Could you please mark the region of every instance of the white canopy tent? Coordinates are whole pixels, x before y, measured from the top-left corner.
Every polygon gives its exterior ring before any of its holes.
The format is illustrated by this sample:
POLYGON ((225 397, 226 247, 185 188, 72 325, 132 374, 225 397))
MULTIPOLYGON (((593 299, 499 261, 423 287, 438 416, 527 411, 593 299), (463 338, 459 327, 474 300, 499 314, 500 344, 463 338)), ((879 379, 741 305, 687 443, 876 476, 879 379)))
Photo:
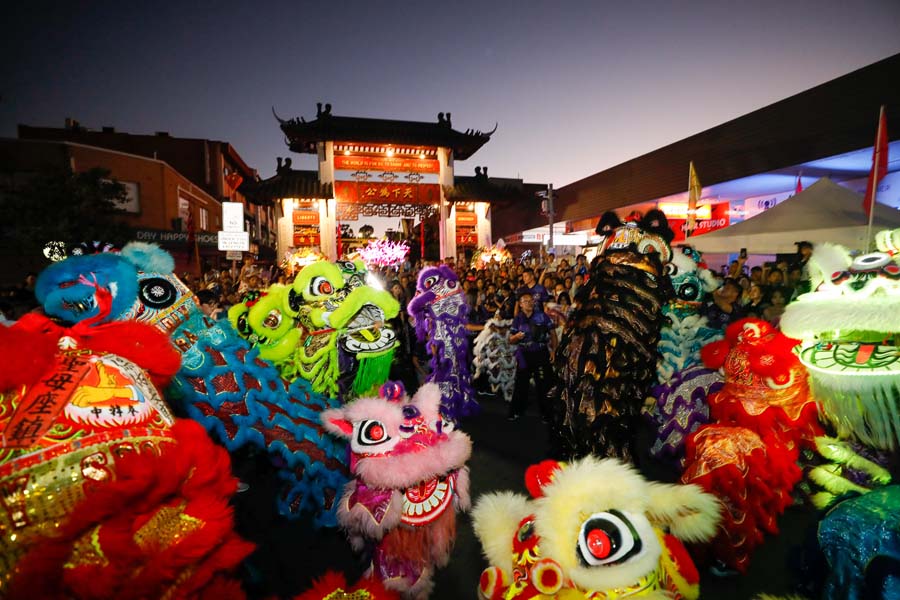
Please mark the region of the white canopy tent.
MULTIPOLYGON (((686 242, 702 252, 722 254, 735 253, 743 247, 751 254, 765 254, 792 253, 796 251, 796 242, 805 241, 815 243, 830 242, 840 244, 851 250, 864 250, 868 220, 863 209, 862 196, 823 177, 806 189, 776 206, 738 224, 707 234, 691 238, 686 242)), ((876 203, 872 234, 884 229, 900 228, 900 211, 876 203)))

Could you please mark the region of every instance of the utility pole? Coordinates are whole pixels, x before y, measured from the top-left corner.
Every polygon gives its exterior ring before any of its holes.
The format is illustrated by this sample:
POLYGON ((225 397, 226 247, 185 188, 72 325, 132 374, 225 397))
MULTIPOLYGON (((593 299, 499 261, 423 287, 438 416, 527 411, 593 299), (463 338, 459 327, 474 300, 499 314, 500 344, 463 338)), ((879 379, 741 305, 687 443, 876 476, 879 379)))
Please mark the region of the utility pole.
POLYGON ((553 189, 553 185, 548 183, 547 192, 540 192, 536 195, 545 198, 542 202, 542 214, 544 214, 548 217, 549 227, 548 249, 552 249, 554 246, 554 236, 553 232, 555 211, 554 213, 553 189))

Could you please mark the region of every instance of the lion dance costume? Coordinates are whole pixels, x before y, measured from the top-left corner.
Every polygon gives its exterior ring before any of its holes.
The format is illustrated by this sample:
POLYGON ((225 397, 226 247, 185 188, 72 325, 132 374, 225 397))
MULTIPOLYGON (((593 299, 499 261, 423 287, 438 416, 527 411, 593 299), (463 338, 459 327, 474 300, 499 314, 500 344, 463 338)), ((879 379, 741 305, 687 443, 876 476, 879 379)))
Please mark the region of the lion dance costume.
POLYGON ((808 265, 812 291, 801 296, 787 307, 781 321, 781 328, 785 333, 801 340, 800 359, 809 371, 813 391, 825 417, 834 427, 841 438, 854 438, 874 448, 896 450, 900 444, 900 346, 897 341, 900 330, 900 266, 897 261, 900 249, 900 230, 880 232, 876 237, 879 251, 852 258, 847 250, 840 246, 829 244, 817 245, 808 265))
POLYGON ((4 359, 0 374, 0 430, 3 436, 0 457, 0 501, 0 595, 13 598, 52 598, 243 597, 240 587, 228 574, 253 548, 234 533, 229 499, 236 489, 227 453, 213 444, 199 424, 176 420, 158 392, 180 368, 180 356, 163 333, 139 322, 110 322, 110 315, 130 305, 136 282, 116 255, 89 255, 67 264, 59 263, 39 276, 35 293, 50 318, 33 313, 0 332, 4 359))
POLYGON ((457 275, 448 267, 442 266, 424 268, 418 276, 416 294, 408 304, 408 312, 415 322, 415 329, 418 340, 427 345, 431 359, 431 371, 426 381, 438 384, 442 394, 442 413, 452 421, 458 422, 460 418, 476 414, 479 408, 472 385, 468 362, 468 337, 465 330, 468 308, 457 275))
POLYGON ((562 454, 568 456, 596 455, 617 457, 633 462, 635 455, 634 445, 641 407, 656 376, 657 346, 663 321, 662 309, 671 296, 671 286, 663 266, 669 260, 671 251, 667 240, 672 238, 665 216, 660 211, 650 211, 643 219, 622 224, 608 212, 598 227, 598 233, 604 234, 599 256, 592 262, 589 279, 579 291, 580 307, 573 316, 573 325, 564 335, 556 354, 556 370, 561 380, 551 393, 558 420, 554 425, 562 454))
POLYGON ((512 402, 515 385, 515 377, 517 364, 515 345, 509 342, 510 330, 512 319, 505 319, 498 314, 488 320, 474 341, 474 356, 473 363, 476 367, 475 378, 484 377, 492 392, 499 395, 507 402, 512 402))
POLYGON ((809 372, 810 385, 823 417, 841 439, 818 439, 819 452, 831 462, 811 470, 810 478, 825 489, 813 497, 819 507, 841 501, 824 516, 818 526, 818 540, 827 564, 822 597, 851 599, 875 597, 900 598, 900 578, 897 574, 900 557, 900 486, 888 484, 892 475, 882 467, 884 454, 896 453, 900 444, 900 269, 900 230, 885 230, 875 236, 877 251, 852 256, 846 248, 833 244, 817 244, 808 264, 811 291, 789 304, 780 322, 784 332, 801 340, 799 358, 809 372))
POLYGON ((381 397, 365 397, 322 414, 322 423, 336 435, 349 440, 352 453, 351 466, 355 479, 348 484, 340 501, 339 521, 357 552, 367 547, 372 554, 369 576, 382 582, 386 587, 401 592, 405 598, 426 598, 431 591, 433 570, 448 563, 455 537, 457 509, 467 510, 469 505, 467 461, 471 452, 471 440, 442 416, 440 411, 441 393, 437 384, 424 384, 411 400, 405 396, 401 385, 389 382, 383 386, 381 397))
POLYGON ((683 458, 685 438, 701 425, 709 421, 709 411, 706 399, 709 394, 721 388, 723 379, 717 371, 705 368, 701 363, 700 350, 704 345, 722 337, 722 332, 709 327, 707 318, 699 313, 706 294, 716 288, 717 281, 702 261, 700 254, 688 245, 673 250, 672 260, 666 267, 676 296, 663 308, 665 322, 658 347, 659 358, 657 368, 659 383, 653 387, 651 394, 655 401, 646 412, 656 435, 649 454, 657 459, 679 461, 683 458))
POLYGON ((644 481, 634 468, 615 459, 599 459, 589 456, 567 465, 549 461, 530 467, 525 480, 533 499, 509 492, 487 494, 479 498, 473 511, 474 528, 490 566, 483 571, 479 584, 479 599, 494 600, 561 598, 604 600, 623 598, 695 599, 699 597, 699 574, 681 541, 706 541, 715 534, 719 508, 716 498, 697 487, 644 481))
POLYGON ((680 481, 696 484, 720 497, 727 508, 719 533, 711 545, 714 556, 730 568, 746 573, 752 551, 763 541, 766 532, 778 533, 776 519, 792 502, 791 491, 803 474, 796 464, 801 446, 812 448, 814 437, 822 433, 817 421, 817 407, 809 392, 806 371, 792 351, 797 341, 786 337, 767 322, 754 319, 744 319, 728 326, 725 339, 707 345, 702 351, 704 363, 711 369, 724 368, 725 383, 722 389, 710 395, 708 399, 713 424, 702 426, 689 436, 686 445, 686 466, 680 481))

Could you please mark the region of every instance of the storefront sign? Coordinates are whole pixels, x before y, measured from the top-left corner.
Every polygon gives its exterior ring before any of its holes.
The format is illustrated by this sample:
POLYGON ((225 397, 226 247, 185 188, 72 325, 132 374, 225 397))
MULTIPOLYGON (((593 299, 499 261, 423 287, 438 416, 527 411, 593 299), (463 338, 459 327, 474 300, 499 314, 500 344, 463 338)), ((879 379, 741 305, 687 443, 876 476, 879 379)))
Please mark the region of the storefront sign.
MULTIPOLYGON (((138 229, 134 231, 134 236, 136 241, 149 242, 160 244, 164 246, 180 244, 186 244, 188 241, 188 231, 175 231, 144 229, 138 229)), ((218 241, 218 237, 216 233, 196 232, 194 236, 200 246, 217 246, 218 241)))
POLYGON ((456 236, 456 244, 462 246, 473 246, 477 245, 477 232, 471 228, 463 228, 461 229, 457 229, 456 236))
POLYGON ((320 216, 318 211, 298 210, 294 210, 292 213, 292 220, 295 225, 318 225, 320 216))
POLYGON ((473 212, 456 211, 456 226, 462 226, 473 227, 477 226, 477 215, 473 212))
POLYGON ((220 231, 218 234, 218 247, 219 251, 250 251, 249 232, 243 231, 232 232, 220 231))
POLYGON ((439 202, 440 196, 440 188, 438 184, 425 184, 366 182, 344 181, 334 181, 334 188, 335 197, 338 202, 362 204, 375 204, 379 203, 392 204, 435 204, 439 202))
MULTIPOLYGON (((693 237, 728 227, 730 224, 729 203, 725 202, 712 205, 709 219, 697 219, 695 223, 695 228, 691 235, 693 237)), ((675 234, 672 243, 684 242, 689 240, 686 235, 687 223, 686 219, 668 219, 669 226, 675 234)))
POLYGON ((405 172, 439 173, 440 165, 439 160, 401 157, 346 156, 340 155, 334 157, 334 169, 339 170, 363 170, 405 172))
POLYGON ((544 234, 538 233, 525 232, 510 235, 506 238, 504 238, 507 244, 524 243, 543 243, 544 234))
POLYGON ((239 232, 244 230, 244 208, 242 203, 238 202, 222 202, 222 229, 226 232, 239 232))
POLYGON ((293 246, 298 247, 320 247, 320 235, 316 233, 310 233, 308 234, 294 234, 293 239, 293 246))

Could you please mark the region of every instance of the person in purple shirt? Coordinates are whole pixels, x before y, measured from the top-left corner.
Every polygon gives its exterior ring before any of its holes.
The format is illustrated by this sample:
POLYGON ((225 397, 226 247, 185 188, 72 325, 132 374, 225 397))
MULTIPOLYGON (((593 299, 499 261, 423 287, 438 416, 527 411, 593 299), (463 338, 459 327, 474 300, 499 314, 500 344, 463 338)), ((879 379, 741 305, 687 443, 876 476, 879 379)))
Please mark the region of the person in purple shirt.
POLYGON ((517 420, 526 411, 530 386, 530 380, 533 375, 540 412, 545 421, 549 421, 551 413, 550 404, 547 395, 552 372, 551 365, 558 341, 556 335, 553 321, 543 312, 537 311, 533 296, 526 292, 518 296, 519 313, 514 317, 510 332, 509 341, 517 346, 517 367, 514 391, 508 418, 510 420, 517 420))
POLYGON ((523 271, 522 275, 523 285, 519 287, 516 293, 517 297, 521 297, 524 294, 530 294, 534 301, 534 309, 538 312, 543 312, 543 304, 551 300, 550 295, 542 284, 537 283, 533 269, 528 268, 523 271))

